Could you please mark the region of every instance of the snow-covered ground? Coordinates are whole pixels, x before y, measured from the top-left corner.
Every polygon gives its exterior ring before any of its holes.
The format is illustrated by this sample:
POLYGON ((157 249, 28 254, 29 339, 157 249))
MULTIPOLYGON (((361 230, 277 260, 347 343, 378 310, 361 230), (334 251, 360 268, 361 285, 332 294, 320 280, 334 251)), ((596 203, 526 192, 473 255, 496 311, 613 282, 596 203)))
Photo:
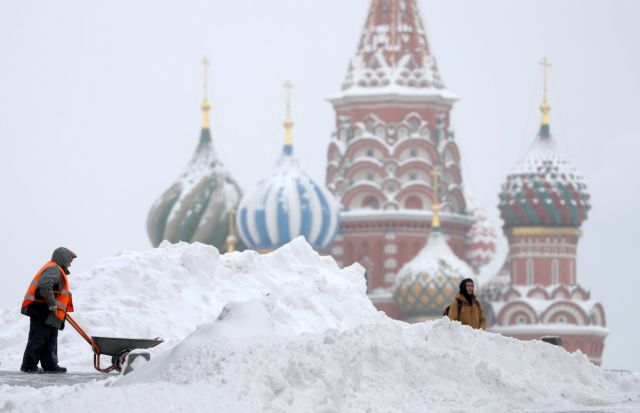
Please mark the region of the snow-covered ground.
MULTIPOLYGON (((152 350, 152 360, 125 376, 107 375, 105 380, 37 389, 0 384, 0 411, 97 412, 289 411, 294 412, 463 412, 580 411, 640 411, 640 376, 610 374, 591 364, 584 355, 541 342, 525 342, 468 328, 444 319, 412 325, 390 319, 375 309, 365 294, 363 270, 358 264, 341 270, 331 257, 320 257, 301 237, 271 254, 261 255, 251 251, 220 255, 215 248, 200 244, 163 244, 160 248, 139 252, 128 252, 103 260, 91 271, 69 277, 74 295, 75 319, 90 335, 141 338, 163 337, 166 342, 152 350)), ((0 310, 0 369, 18 369, 26 340, 29 319, 19 314, 19 299, 12 308, 0 310)), ((59 336, 60 363, 74 371, 92 371, 92 350, 69 325, 59 336)))

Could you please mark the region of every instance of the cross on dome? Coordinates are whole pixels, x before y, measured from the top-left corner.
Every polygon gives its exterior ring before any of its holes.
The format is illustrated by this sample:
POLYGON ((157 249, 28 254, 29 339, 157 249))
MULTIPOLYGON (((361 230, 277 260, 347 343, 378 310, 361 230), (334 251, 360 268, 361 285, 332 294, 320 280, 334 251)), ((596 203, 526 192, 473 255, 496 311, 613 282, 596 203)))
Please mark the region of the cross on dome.
POLYGON ((549 113, 551 108, 548 102, 548 70, 551 66, 551 65, 546 57, 544 57, 540 64, 543 68, 544 77, 543 84, 543 101, 541 105, 540 104, 540 109, 543 115, 542 122, 542 131, 548 134, 549 124, 549 113))
POLYGON ((203 69, 204 81, 203 85, 204 89, 204 98, 201 106, 203 111, 202 126, 203 129, 209 129, 209 110, 211 106, 208 100, 207 96, 208 96, 207 92, 208 88, 208 66, 211 64, 206 56, 200 61, 203 65, 203 69))
POLYGON ((204 77, 204 99, 207 100, 208 78, 208 67, 210 66, 210 62, 206 56, 205 55, 201 61, 202 65, 203 63, 204 77))
POLYGON ((286 102, 286 117, 284 122, 285 132, 285 143, 284 141, 285 149, 285 153, 290 153, 291 149, 292 141, 292 131, 293 123, 291 119, 290 113, 291 109, 291 91, 293 88, 293 86, 289 80, 286 80, 283 85, 284 90, 285 88, 286 102))

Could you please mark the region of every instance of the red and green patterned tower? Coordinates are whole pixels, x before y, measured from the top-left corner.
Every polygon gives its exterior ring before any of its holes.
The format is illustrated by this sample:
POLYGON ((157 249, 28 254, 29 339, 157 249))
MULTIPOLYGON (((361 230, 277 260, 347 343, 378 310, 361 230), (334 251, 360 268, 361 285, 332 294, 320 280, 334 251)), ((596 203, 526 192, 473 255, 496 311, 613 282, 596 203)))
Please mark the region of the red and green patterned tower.
POLYGON ((533 339, 548 335, 561 336, 565 349, 572 351, 579 349, 595 363, 600 364, 606 334, 604 310, 601 304, 591 299, 590 292, 578 284, 576 258, 578 240, 582 234, 580 227, 590 208, 590 198, 583 178, 566 158, 561 155, 550 131, 549 114, 550 110, 546 90, 546 71, 548 64, 545 58, 545 86, 544 99, 541 105, 542 121, 539 133, 526 155, 508 176, 501 190, 499 207, 509 245, 509 251, 502 272, 485 286, 483 294, 490 300, 489 308, 485 310, 490 328, 503 334, 523 339, 533 339))
POLYGON ((469 230, 475 221, 468 212, 462 185, 460 154, 450 126, 450 111, 457 98, 444 85, 422 23, 416 0, 372 0, 356 53, 351 60, 341 92, 330 98, 336 114, 336 130, 328 149, 327 186, 342 204, 341 231, 334 243, 331 253, 340 264, 347 265, 357 261, 365 267, 369 295, 376 306, 395 318, 406 318, 394 301, 393 290, 398 270, 421 250, 431 229, 432 205, 435 199, 432 171, 437 167, 442 170, 441 207, 441 224, 443 236, 459 259, 467 259, 469 230))

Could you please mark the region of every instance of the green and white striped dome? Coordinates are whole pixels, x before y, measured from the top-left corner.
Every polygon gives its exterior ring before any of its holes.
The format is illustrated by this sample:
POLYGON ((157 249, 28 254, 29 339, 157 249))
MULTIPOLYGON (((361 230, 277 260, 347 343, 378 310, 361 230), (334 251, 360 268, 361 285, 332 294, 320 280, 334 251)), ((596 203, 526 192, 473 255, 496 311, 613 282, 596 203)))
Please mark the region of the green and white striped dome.
POLYGON ((209 103, 205 100, 202 105, 203 115, 203 125, 198 146, 184 173, 160 197, 153 205, 149 213, 147 225, 148 234, 153 245, 157 246, 164 240, 172 241, 199 242, 212 245, 222 251, 226 251, 229 232, 230 211, 235 209, 242 195, 240 187, 230 175, 218 158, 213 147, 208 122, 209 103))

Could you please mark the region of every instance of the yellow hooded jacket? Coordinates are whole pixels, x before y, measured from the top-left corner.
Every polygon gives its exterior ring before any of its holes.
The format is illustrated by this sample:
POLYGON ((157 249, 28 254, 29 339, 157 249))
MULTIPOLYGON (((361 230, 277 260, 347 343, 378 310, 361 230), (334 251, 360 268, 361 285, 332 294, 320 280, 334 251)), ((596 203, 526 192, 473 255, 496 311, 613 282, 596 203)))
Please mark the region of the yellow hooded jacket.
POLYGON ((449 311, 448 317, 452 320, 460 321, 462 324, 470 326, 477 329, 485 329, 485 320, 482 308, 477 298, 473 298, 473 304, 470 304, 461 293, 457 293, 456 297, 452 300, 449 311), (460 310, 460 314, 458 314, 458 305, 457 300, 461 300, 462 304, 460 310))

